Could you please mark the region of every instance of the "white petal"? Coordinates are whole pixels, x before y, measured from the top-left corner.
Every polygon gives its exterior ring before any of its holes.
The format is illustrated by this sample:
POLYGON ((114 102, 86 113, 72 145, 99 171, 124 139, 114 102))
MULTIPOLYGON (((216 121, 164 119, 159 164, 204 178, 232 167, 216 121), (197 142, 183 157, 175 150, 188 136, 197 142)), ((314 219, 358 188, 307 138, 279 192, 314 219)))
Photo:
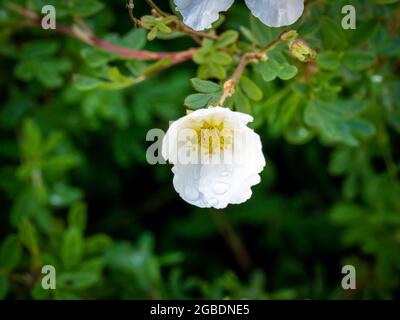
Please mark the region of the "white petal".
POLYGON ((304 9, 304 0, 245 0, 246 3, 253 15, 260 19, 263 23, 271 27, 278 27, 290 25, 296 22, 302 14, 304 9))
POLYGON ((234 0, 174 0, 176 5, 176 9, 181 13, 184 19, 184 23, 189 26, 193 29, 197 31, 206 29, 211 28, 212 23, 218 20, 219 12, 228 10, 232 4, 233 4, 234 0))

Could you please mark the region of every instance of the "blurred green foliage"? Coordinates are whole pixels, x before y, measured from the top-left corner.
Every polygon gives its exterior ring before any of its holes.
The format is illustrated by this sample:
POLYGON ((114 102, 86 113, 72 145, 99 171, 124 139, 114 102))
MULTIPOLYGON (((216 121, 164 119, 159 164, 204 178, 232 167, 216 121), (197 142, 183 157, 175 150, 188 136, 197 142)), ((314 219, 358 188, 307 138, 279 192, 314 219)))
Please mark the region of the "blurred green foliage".
MULTIPOLYGON (((400 295, 400 185, 399 181, 400 85, 400 41, 399 30, 400 8, 397 0, 351 1, 357 11, 357 30, 343 30, 341 9, 348 1, 309 0, 304 15, 292 28, 317 54, 315 61, 299 62, 291 54, 285 41, 269 51, 269 61, 249 66, 234 95, 226 102, 234 109, 251 113, 256 118, 252 125, 261 136, 267 161, 260 185, 255 187, 253 196, 247 203, 218 212, 193 208, 182 201, 173 190, 169 165, 150 166, 146 161, 146 132, 154 127, 166 129, 169 122, 185 114, 185 106, 196 109, 220 99, 223 82, 238 63, 237 52, 267 45, 283 30, 265 27, 238 2, 217 24, 222 35, 217 41, 205 39, 193 60, 154 74, 171 62, 166 60, 154 64, 120 57, 113 53, 102 51, 69 37, 23 24, 25 20, 8 8, 7 1, 0 1, 1 106, 0 111, 0 298, 19 299, 71 299, 228 298, 281 299, 304 298, 394 298, 400 295), (357 272, 357 290, 344 291, 341 287, 341 267, 346 264, 355 265, 357 272), (52 264, 57 269, 57 290, 44 290, 41 286, 41 266, 52 264), (145 82, 139 77, 149 75, 145 82)), ((44 4, 54 4, 57 10, 57 23, 69 25, 83 18, 97 36, 115 45, 137 50, 176 51, 197 46, 192 40, 168 26, 174 19, 156 20, 149 16, 143 18, 147 31, 133 28, 123 1, 21 0, 12 2, 39 12, 44 4)), ((149 10, 144 1, 135 1, 135 15, 148 15, 149 10)), ((164 10, 171 10, 166 2, 158 1, 164 10)))

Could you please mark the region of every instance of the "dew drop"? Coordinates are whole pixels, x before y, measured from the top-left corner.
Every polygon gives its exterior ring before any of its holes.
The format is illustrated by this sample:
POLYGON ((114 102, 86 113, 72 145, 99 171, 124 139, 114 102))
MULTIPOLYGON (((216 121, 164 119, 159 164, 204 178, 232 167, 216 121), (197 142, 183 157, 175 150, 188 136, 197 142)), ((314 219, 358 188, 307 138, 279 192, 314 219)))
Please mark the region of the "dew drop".
POLYGON ((229 171, 225 170, 226 171, 222 171, 220 174, 220 176, 225 177, 229 176, 231 173, 229 171))
POLYGON ((188 186, 184 188, 184 194, 187 199, 193 201, 197 200, 199 197, 199 193, 195 188, 188 186))
POLYGON ((215 194, 221 195, 226 193, 229 189, 230 185, 224 182, 216 182, 213 187, 213 192, 214 190, 215 194))

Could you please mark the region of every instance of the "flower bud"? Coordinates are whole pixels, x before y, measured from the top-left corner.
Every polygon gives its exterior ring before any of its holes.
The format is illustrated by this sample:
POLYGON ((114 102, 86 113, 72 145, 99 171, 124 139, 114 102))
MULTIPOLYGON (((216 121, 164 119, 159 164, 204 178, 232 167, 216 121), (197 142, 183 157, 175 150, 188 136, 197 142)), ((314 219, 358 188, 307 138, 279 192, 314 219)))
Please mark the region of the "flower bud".
POLYGON ((289 46, 292 56, 302 62, 307 62, 314 59, 316 55, 316 54, 315 50, 311 49, 305 41, 298 39, 296 39, 291 42, 289 46))
POLYGON ((292 41, 296 39, 297 39, 298 35, 297 31, 293 30, 291 30, 286 32, 281 35, 281 40, 284 41, 288 41, 286 42, 292 41))

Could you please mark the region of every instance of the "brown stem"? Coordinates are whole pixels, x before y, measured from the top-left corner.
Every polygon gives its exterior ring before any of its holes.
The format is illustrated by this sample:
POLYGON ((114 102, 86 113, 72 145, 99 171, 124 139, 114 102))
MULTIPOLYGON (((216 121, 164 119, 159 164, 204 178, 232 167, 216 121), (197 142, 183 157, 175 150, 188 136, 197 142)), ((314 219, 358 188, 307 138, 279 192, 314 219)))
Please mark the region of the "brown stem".
POLYGON ((230 79, 225 82, 223 88, 223 93, 219 102, 220 107, 221 106, 225 103, 226 99, 234 94, 235 90, 235 88, 240 78, 248 63, 253 62, 251 61, 257 62, 264 59, 265 55, 264 54, 256 53, 246 53, 242 56, 241 60, 235 70, 230 79))
POLYGON ((169 15, 169 14, 160 9, 152 0, 146 0, 146 1, 150 7, 156 11, 160 16, 165 17, 169 15))
POLYGON ((282 41, 282 34, 283 36, 286 32, 287 31, 283 31, 283 32, 279 34, 277 38, 272 41, 263 48, 262 52, 266 52, 276 45, 281 41, 282 41))
POLYGON ((141 25, 141 24, 140 20, 135 17, 133 13, 134 5, 133 0, 129 0, 129 3, 127 5, 128 13, 131 20, 135 28, 139 28, 141 25))
POLYGON ((234 71, 230 79, 225 82, 223 88, 223 93, 219 102, 219 106, 223 106, 227 98, 232 96, 235 92, 235 88, 239 80, 247 65, 251 62, 257 63, 260 61, 267 60, 266 52, 271 49, 281 41, 282 41, 282 35, 287 32, 282 32, 279 36, 268 44, 258 52, 251 52, 243 54, 243 55, 238 65, 234 71))
POLYGON ((215 223, 216 223, 218 229, 227 244, 230 248, 238 262, 243 271, 248 272, 251 266, 251 261, 250 256, 241 238, 225 215, 224 213, 213 211, 211 214, 215 223))
MULTIPOLYGON (((142 60, 161 60, 167 58, 171 58, 171 65, 183 62, 191 59, 194 53, 197 49, 192 48, 184 51, 176 52, 154 52, 143 50, 134 50, 112 44, 103 40, 96 38, 92 32, 87 30, 83 30, 76 26, 71 26, 73 27, 58 24, 55 32, 61 33, 79 40, 87 44, 116 54, 121 57, 142 60)), ((16 5, 13 5, 9 7, 15 12, 26 18, 31 23, 26 26, 41 26, 41 19, 32 11, 16 5)))

